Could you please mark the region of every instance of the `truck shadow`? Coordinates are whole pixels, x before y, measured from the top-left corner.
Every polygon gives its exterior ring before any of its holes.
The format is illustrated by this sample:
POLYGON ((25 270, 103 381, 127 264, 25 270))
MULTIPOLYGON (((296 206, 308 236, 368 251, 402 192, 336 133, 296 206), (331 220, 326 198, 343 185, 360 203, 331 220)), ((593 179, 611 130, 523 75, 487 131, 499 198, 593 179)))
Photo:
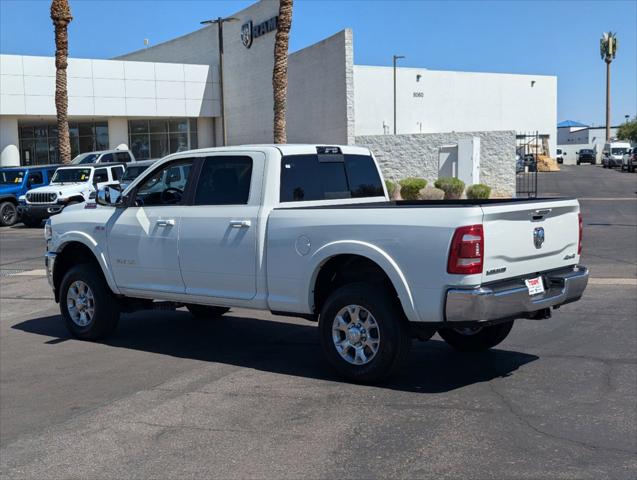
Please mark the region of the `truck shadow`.
MULTIPOLYGON (((123 315, 116 332, 101 343, 109 346, 208 362, 222 363, 275 373, 328 381, 343 382, 341 378, 333 373, 323 358, 316 325, 309 323, 291 323, 284 317, 279 321, 251 318, 233 315, 232 311, 219 319, 195 320, 186 311, 168 312, 153 312, 123 315)), ((403 373, 393 380, 377 387, 411 392, 434 393, 447 392, 477 383, 508 376, 522 366, 538 359, 535 355, 500 349, 472 355, 457 353, 435 337, 427 342, 414 341, 410 359, 403 373)), ((11 327, 25 332, 50 337, 44 344, 53 345, 68 341, 77 341, 67 331, 60 316, 49 316, 25 321, 11 327)))

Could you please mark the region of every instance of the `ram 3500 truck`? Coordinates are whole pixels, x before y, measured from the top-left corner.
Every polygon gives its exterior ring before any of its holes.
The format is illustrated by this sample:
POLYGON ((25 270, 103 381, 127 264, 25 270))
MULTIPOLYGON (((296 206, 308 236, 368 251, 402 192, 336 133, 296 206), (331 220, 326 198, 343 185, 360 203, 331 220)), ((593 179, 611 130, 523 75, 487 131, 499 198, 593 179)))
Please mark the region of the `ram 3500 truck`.
POLYGON ((569 199, 516 200, 390 201, 375 159, 368 149, 352 146, 272 145, 205 149, 173 154, 155 163, 122 192, 108 186, 98 189, 97 204, 74 205, 49 221, 45 227, 47 273, 69 331, 80 339, 98 339, 114 331, 121 311, 186 306, 195 317, 218 317, 233 307, 260 309, 317 321, 320 338, 327 361, 344 377, 359 382, 378 382, 397 371, 406 358, 413 338, 428 339, 436 332, 453 347, 461 351, 482 351, 503 342, 517 318, 547 319, 553 309, 580 298, 588 281, 588 270, 579 264, 583 229, 577 200, 569 199))

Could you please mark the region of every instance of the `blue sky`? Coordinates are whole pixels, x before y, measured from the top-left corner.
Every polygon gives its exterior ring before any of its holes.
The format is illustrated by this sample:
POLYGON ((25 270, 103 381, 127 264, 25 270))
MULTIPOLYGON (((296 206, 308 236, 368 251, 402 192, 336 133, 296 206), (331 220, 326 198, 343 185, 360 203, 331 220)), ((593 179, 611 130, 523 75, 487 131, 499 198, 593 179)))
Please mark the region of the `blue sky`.
MULTIPOLYGON (((635 116, 637 112, 637 0, 613 1, 364 1, 296 0, 291 41, 291 51, 302 48, 346 27, 354 30, 355 64, 390 65, 393 53, 405 55, 402 65, 444 70, 547 74, 558 76, 558 121, 572 119, 591 124, 602 124, 604 120, 605 67, 598 54, 600 33, 608 30, 617 31, 620 44, 617 58, 612 65, 612 116, 614 124, 623 122, 625 114, 635 116)), ((198 29, 200 20, 230 14, 252 3, 244 1, 140 0, 113 1, 91 0, 70 0, 74 18, 70 28, 70 56, 89 58, 108 58, 141 48, 145 37, 155 44, 198 29)), ((52 55, 54 51, 52 27, 49 17, 49 0, 0 0, 0 52, 29 55, 52 55)))

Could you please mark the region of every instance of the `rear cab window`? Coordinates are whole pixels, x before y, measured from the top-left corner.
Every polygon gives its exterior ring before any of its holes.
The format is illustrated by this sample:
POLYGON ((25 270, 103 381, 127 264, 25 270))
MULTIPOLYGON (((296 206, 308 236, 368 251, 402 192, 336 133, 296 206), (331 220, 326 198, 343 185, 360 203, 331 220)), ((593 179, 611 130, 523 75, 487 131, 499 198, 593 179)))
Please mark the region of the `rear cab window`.
POLYGON ((304 154, 283 156, 281 160, 281 179, 280 202, 288 202, 341 199, 384 197, 382 182, 374 161, 370 155, 344 154, 304 154))

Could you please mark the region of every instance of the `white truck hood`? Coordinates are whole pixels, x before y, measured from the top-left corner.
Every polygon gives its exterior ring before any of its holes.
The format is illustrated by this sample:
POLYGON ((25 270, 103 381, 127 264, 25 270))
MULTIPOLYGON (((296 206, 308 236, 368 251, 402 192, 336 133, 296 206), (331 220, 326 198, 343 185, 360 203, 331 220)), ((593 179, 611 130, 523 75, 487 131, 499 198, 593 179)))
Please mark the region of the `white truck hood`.
POLYGON ((27 202, 29 194, 45 194, 52 193, 56 195, 56 200, 78 195, 88 195, 92 189, 91 183, 85 182, 79 183, 52 184, 32 189, 27 192, 27 202))

